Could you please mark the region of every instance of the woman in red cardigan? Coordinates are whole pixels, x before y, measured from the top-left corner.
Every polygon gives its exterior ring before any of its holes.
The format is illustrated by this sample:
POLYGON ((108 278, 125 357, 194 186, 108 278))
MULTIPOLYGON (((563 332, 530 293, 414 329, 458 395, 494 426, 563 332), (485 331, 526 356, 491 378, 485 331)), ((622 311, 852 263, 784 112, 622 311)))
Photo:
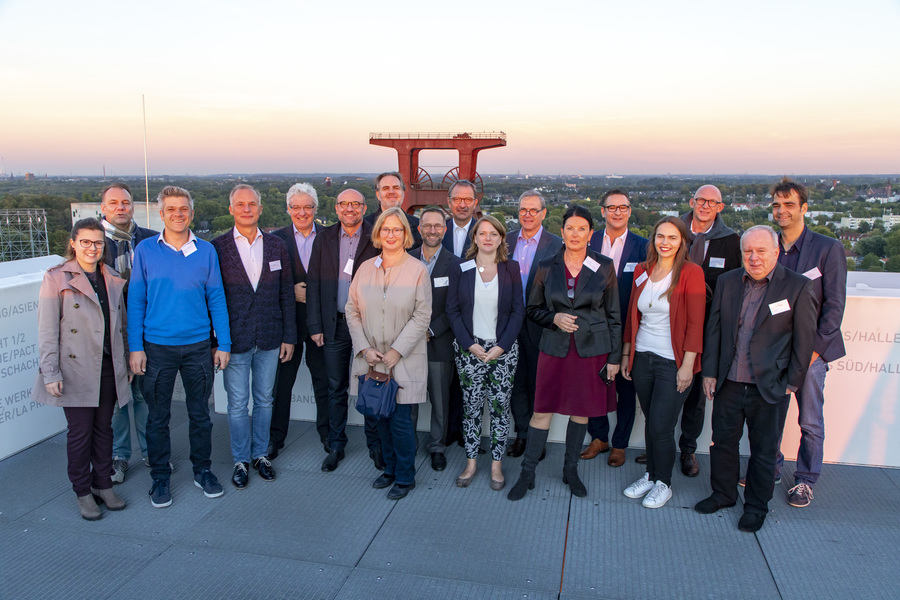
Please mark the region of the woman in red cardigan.
POLYGON ((675 217, 665 217, 656 224, 652 233, 646 261, 636 268, 624 334, 622 376, 633 381, 645 420, 645 435, 647 455, 647 473, 623 492, 629 498, 643 498, 643 507, 660 508, 672 497, 671 480, 676 451, 674 429, 695 374, 700 371, 706 291, 703 269, 689 260, 687 242, 688 232, 682 220, 675 217))

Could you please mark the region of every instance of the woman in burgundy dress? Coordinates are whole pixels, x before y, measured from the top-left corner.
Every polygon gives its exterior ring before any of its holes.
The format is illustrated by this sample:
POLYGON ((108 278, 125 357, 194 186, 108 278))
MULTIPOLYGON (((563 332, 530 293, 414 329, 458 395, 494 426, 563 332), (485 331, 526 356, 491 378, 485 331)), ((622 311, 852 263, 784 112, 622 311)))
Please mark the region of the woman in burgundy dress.
POLYGON ((576 471, 589 417, 602 416, 615 409, 615 387, 613 382, 621 361, 622 329, 616 275, 612 260, 588 248, 593 229, 593 220, 588 209, 574 205, 564 213, 562 231, 564 247, 560 253, 541 262, 536 273, 526 309, 526 316, 545 328, 540 343, 534 411, 530 424, 520 477, 507 496, 511 500, 519 500, 534 486, 535 469, 546 442, 553 414, 569 415, 563 476, 573 495, 582 497, 588 494, 576 471))

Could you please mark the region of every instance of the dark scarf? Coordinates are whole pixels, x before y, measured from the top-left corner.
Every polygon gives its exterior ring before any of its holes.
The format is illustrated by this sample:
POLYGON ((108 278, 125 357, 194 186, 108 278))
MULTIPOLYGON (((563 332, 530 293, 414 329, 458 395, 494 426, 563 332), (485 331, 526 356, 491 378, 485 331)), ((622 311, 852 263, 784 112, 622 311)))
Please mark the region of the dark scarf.
POLYGON ((735 232, 726 225, 718 213, 715 217, 714 222, 710 230, 705 233, 700 233, 694 234, 691 229, 692 221, 692 210, 681 217, 686 226, 688 234, 691 244, 689 253, 691 261, 701 266, 705 261, 706 241, 727 237, 735 232))

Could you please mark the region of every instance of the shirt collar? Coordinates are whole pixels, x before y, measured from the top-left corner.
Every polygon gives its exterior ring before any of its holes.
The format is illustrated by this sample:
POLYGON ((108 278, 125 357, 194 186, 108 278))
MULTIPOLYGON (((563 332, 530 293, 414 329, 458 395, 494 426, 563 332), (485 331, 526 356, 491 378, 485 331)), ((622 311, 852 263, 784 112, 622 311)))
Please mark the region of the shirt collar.
POLYGON ((454 229, 463 229, 468 230, 469 226, 472 222, 472 221, 471 217, 470 219, 466 224, 461 226, 456 224, 455 220, 451 219, 453 221, 454 229))
POLYGON ((627 229, 623 234, 613 239, 609 236, 608 231, 605 227, 603 230, 603 241, 609 240, 610 247, 618 241, 624 242, 628 233, 629 233, 627 229))
POLYGON ((422 250, 422 257, 423 261, 429 264, 437 260, 442 250, 442 244, 438 245, 435 252, 432 256, 430 260, 425 258, 424 245, 423 243, 422 250))
POLYGON ((247 237, 239 232, 238 228, 234 226, 233 231, 233 236, 235 240, 242 239, 246 240, 250 245, 254 244, 258 240, 262 240, 262 234, 261 230, 257 227, 257 234, 255 237, 253 242, 251 243, 247 237))
MULTIPOLYGON (((800 235, 795 241, 791 248, 788 252, 792 252, 795 248, 797 252, 801 251, 806 237, 807 237, 808 227, 804 226, 803 230, 800 235)), ((784 253, 784 248, 782 242, 782 237, 780 232, 779 234, 779 242, 780 250, 784 253)))
POLYGON ((357 238, 361 237, 362 224, 360 225, 352 235, 348 235, 342 225, 340 227, 341 238, 352 238, 356 237, 357 238))
POLYGON ((743 273, 742 278, 745 283, 751 283, 766 284, 771 283, 774 271, 777 265, 770 272, 760 280, 754 280, 745 269, 743 273))
MULTIPOLYGON (((174 248, 174 246, 166 241, 164 237, 165 230, 158 235, 158 243, 161 243, 174 250, 178 252, 182 251, 174 248)), ((192 230, 188 230, 189 232, 189 237, 186 243, 196 242, 196 238, 197 239, 192 230)))
POLYGON ((310 232, 309 236, 305 236, 297 229, 296 225, 292 223, 291 226, 293 231, 294 237, 299 236, 307 240, 310 237, 315 236, 317 232, 315 224, 314 222, 310 232))
POLYGON ((535 235, 530 238, 525 238, 523 234, 523 229, 520 228, 519 232, 517 237, 518 241, 523 241, 527 244, 535 243, 536 244, 540 242, 541 237, 543 230, 543 226, 541 225, 535 234, 535 235))

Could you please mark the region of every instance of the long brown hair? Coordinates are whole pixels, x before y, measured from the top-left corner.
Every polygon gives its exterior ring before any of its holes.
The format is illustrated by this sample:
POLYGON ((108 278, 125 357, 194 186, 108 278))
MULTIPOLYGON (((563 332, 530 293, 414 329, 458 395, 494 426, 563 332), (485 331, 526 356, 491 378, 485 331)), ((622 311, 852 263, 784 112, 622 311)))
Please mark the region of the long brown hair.
POLYGON ((649 271, 653 270, 659 261, 659 256, 655 244, 655 238, 661 225, 668 223, 676 227, 681 238, 681 242, 675 256, 671 274, 672 274, 671 283, 664 295, 668 299, 679 282, 680 274, 682 268, 685 262, 690 262, 688 251, 688 246, 690 242, 690 236, 684 221, 680 218, 671 216, 667 216, 659 220, 655 225, 649 239, 646 263, 649 271))

